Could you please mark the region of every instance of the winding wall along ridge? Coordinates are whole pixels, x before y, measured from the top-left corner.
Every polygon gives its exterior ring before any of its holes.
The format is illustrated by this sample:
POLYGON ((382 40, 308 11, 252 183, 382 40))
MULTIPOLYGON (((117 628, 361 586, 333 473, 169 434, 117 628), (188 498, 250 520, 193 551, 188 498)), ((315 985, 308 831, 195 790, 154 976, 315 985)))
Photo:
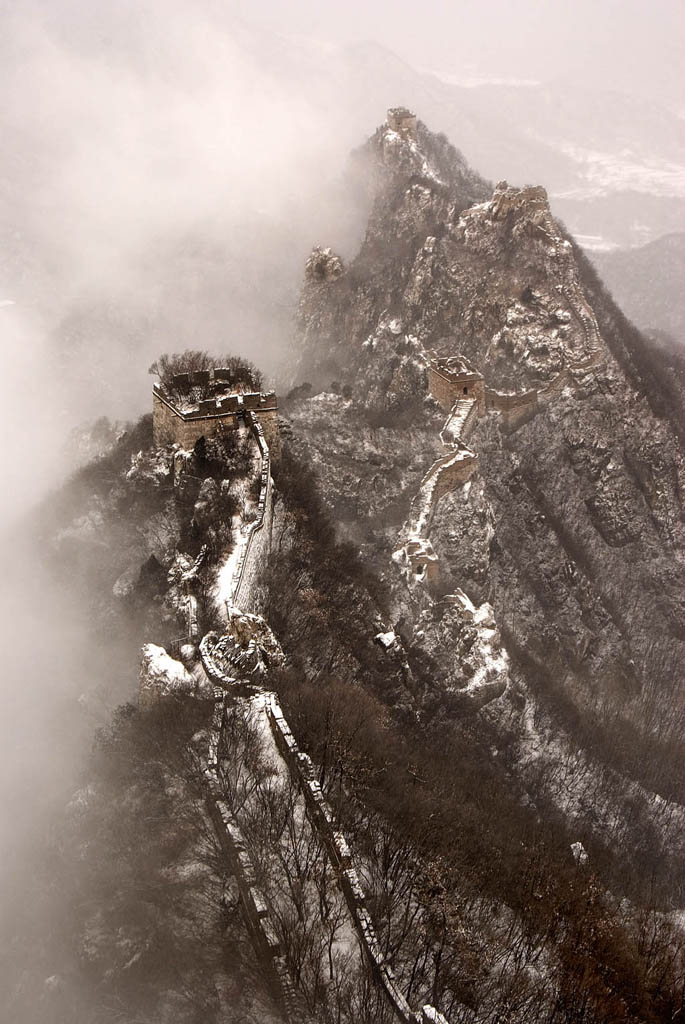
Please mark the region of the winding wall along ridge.
MULTIPOLYGON (((397 982, 391 965, 384 955, 368 910, 362 884, 352 862, 351 850, 342 832, 336 829, 333 814, 316 779, 312 761, 298 746, 275 693, 266 693, 265 714, 277 748, 293 781, 303 794, 308 818, 338 876, 339 885, 355 928, 361 948, 398 1019, 404 1024, 447 1024, 446 1018, 433 1007, 426 1005, 416 1012, 412 1010, 397 982)), ((265 898, 255 885, 254 872, 244 839, 222 798, 217 766, 223 741, 225 694, 218 702, 209 745, 208 766, 205 772, 213 802, 212 817, 238 881, 245 914, 260 950, 270 962, 282 1003, 293 1023, 302 1019, 294 989, 281 952, 265 898)))
POLYGON ((220 689, 215 689, 215 706, 209 740, 207 764, 203 771, 207 792, 206 803, 217 837, 238 885, 243 915, 257 948, 269 970, 271 986, 288 1024, 310 1024, 301 1008, 296 989, 283 954, 264 894, 257 884, 255 871, 243 833, 223 797, 218 768, 225 719, 226 693, 220 689))
MULTIPOLYGON (((339 884, 364 954, 396 1015, 403 1024, 447 1024, 446 1018, 429 1005, 417 1013, 412 1010, 397 983, 391 966, 384 956, 367 906, 359 877, 353 866, 350 849, 342 833, 335 829, 333 815, 316 778, 310 758, 299 749, 275 694, 269 692, 265 709, 268 723, 278 750, 292 779, 303 794, 309 820, 339 878, 339 884)), ((243 835, 223 799, 217 767, 223 741, 226 691, 254 693, 256 689, 224 676, 204 637, 200 645, 201 660, 210 679, 217 685, 216 702, 209 742, 207 766, 204 773, 208 789, 208 805, 214 826, 239 887, 244 915, 259 950, 269 964, 274 986, 289 1024, 297 1024, 304 1019, 297 1003, 296 992, 283 957, 264 895, 256 886, 255 874, 243 835)), ((240 608, 240 600, 252 600, 247 585, 249 563, 263 555, 253 540, 271 515, 272 493, 269 449, 257 417, 248 412, 250 426, 258 442, 261 458, 261 481, 257 520, 252 525, 234 576, 233 605, 240 608)))
POLYGON ((227 692, 249 696, 261 691, 265 697, 264 713, 278 751, 291 778, 303 795, 308 819, 334 869, 362 950, 370 965, 376 982, 381 986, 397 1018, 404 1024, 448 1024, 446 1018, 432 1006, 427 1005, 414 1012, 396 981, 392 967, 383 954, 367 904, 362 884, 352 862, 351 850, 342 832, 336 828, 333 814, 317 780, 311 758, 300 750, 275 693, 262 691, 248 684, 243 685, 224 675, 208 651, 203 661, 217 687, 217 702, 209 741, 207 778, 214 806, 212 819, 227 851, 232 871, 237 872, 244 913, 259 950, 269 961, 275 976, 282 1005, 290 1007, 288 1020, 294 1023, 302 1018, 291 979, 274 938, 276 934, 268 914, 268 906, 262 893, 255 886, 245 843, 238 828, 227 828, 233 822, 222 798, 217 768, 223 743, 227 692))

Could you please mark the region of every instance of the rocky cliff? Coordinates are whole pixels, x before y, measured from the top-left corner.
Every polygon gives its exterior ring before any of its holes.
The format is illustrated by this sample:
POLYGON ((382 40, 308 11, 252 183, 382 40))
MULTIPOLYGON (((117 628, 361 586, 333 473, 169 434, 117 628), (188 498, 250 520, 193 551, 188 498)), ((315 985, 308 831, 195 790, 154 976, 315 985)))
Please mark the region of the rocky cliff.
POLYGON ((417 705, 418 716, 433 715, 436 701, 455 720, 474 707, 514 755, 514 773, 526 786, 534 776, 538 792, 595 848, 626 844, 621 856, 639 876, 641 858, 673 868, 683 851, 671 815, 681 822, 685 785, 682 769, 684 612, 683 451, 678 438, 681 414, 652 350, 616 308, 566 230, 551 216, 544 188, 499 183, 494 189, 466 167, 458 152, 420 123, 414 140, 383 126, 364 147, 365 170, 374 198, 366 235, 358 255, 346 266, 325 249, 306 267, 296 343, 300 377, 314 384, 309 397, 295 389, 288 412, 294 447, 318 469, 323 498, 339 524, 386 583, 392 595, 386 623, 399 645, 421 651, 433 661, 432 683, 417 705), (469 429, 468 446, 478 456, 476 471, 441 492, 422 518, 421 548, 407 549, 422 481, 444 453, 449 420, 431 395, 428 370, 436 359, 463 355, 482 375, 492 395, 469 429), (502 410, 529 394, 531 413, 512 425, 502 410))
MULTIPOLYGON (((416 140, 384 127, 368 142, 365 153, 375 196, 364 244, 348 267, 323 249, 308 263, 300 308, 300 374, 326 391, 294 402, 289 416, 298 442, 322 473, 324 494, 339 520, 370 546, 369 556, 380 568, 386 555, 382 544, 400 530, 412 489, 440 452, 439 413, 428 387, 426 369, 433 358, 465 355, 498 394, 538 393, 535 417, 511 432, 497 409, 480 415, 468 444, 480 455, 477 477, 439 498, 430 537, 440 557, 441 587, 462 586, 476 602, 488 599, 531 681, 550 677, 567 700, 601 723, 605 714, 632 724, 630 729, 664 743, 676 727, 675 702, 682 699, 678 667, 683 655, 683 585, 682 452, 651 375, 642 372, 635 339, 624 342, 620 312, 594 290, 585 262, 550 213, 544 188, 498 186, 493 190, 466 166, 455 150, 420 124, 416 140)), ((385 571, 401 605, 407 598, 390 564, 385 571)))

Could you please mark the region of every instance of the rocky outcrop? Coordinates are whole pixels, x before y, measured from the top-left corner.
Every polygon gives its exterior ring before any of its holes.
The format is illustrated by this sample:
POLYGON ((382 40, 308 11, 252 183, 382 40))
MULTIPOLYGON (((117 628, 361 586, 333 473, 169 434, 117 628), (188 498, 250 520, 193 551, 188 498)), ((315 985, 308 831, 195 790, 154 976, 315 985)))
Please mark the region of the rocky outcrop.
MULTIPOLYGON (((308 369, 317 366, 348 387, 348 399, 304 398, 290 413, 295 446, 318 466, 328 506, 363 545, 364 554, 392 585, 396 620, 389 623, 420 642, 426 613, 437 623, 426 645, 438 662, 469 666, 464 620, 441 602, 445 591, 464 590, 475 608, 489 602, 505 645, 531 688, 529 700, 556 701, 540 679, 556 679, 565 699, 596 732, 596 742, 620 720, 649 746, 679 734, 672 703, 683 698, 678 663, 685 654, 682 599, 685 565, 682 498, 685 464, 672 424, 654 416, 652 396, 617 361, 621 315, 607 303, 593 307, 585 273, 541 186, 515 188, 502 181, 494 190, 468 173, 419 122, 415 139, 382 127, 368 145, 374 171, 374 202, 362 248, 330 285, 313 292, 305 283, 300 311, 299 356, 308 369), (473 421, 467 447, 479 461, 469 480, 449 479, 460 458, 439 444, 464 445, 463 431, 445 423, 441 434, 428 398, 431 363, 461 355, 484 376, 483 414, 473 421), (383 568, 400 535, 399 574, 383 568), (434 584, 435 593, 410 585, 419 575, 434 584), (372 450, 365 439, 365 422, 376 421, 372 450)), ((623 762, 627 771, 639 771, 628 751, 623 762)), ((464 674, 458 670, 449 686, 463 686, 464 674)))

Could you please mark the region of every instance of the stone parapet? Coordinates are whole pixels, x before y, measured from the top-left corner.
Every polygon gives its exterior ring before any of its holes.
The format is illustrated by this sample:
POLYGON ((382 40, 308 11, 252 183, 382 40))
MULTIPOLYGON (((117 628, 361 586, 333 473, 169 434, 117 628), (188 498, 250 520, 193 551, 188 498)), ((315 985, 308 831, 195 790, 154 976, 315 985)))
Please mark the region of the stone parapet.
MULTIPOLYGON (((413 1011, 398 984, 391 966, 384 954, 376 933, 359 876, 352 863, 352 854, 344 835, 336 827, 334 817, 317 780, 311 759, 300 750, 275 693, 267 695, 264 710, 277 748, 293 781, 303 795, 307 816, 338 876, 340 887, 364 955, 368 961, 376 981, 382 988, 397 1018, 404 1024, 447 1024, 445 1018, 431 1006, 425 1006, 418 1012, 413 1011)), ((257 950, 268 965, 274 991, 289 1023, 305 1022, 294 985, 286 964, 267 901, 256 880, 256 876, 245 838, 222 794, 218 765, 222 747, 227 695, 217 689, 208 750, 208 761, 204 774, 207 790, 207 805, 219 842, 238 885, 243 913, 257 950)))
POLYGON ((210 378, 211 371, 177 375, 173 380, 180 390, 213 382, 219 389, 215 395, 198 400, 191 408, 182 408, 180 403, 174 396, 174 390, 161 383, 153 384, 153 439, 156 446, 175 443, 186 449, 192 448, 200 437, 212 437, 223 429, 236 429, 247 412, 258 413, 268 424, 268 432, 276 447, 279 442, 278 405, 275 392, 224 393, 221 389, 221 378, 215 375, 229 371, 214 371, 215 376, 210 378))
MULTIPOLYGON (((309 757, 300 751, 275 694, 271 694, 266 707, 267 716, 276 745, 287 766, 291 776, 303 795, 309 819, 320 839, 332 864, 338 871, 339 883, 362 948, 377 981, 382 987, 396 1015, 403 1024, 421 1024, 422 1016, 412 1010, 396 981, 393 970, 384 955, 375 930, 358 873, 352 865, 351 851, 342 833, 336 829, 333 814, 314 775, 313 766, 309 757)), ((431 1007, 424 1008, 436 1014, 435 1021, 446 1024, 445 1018, 431 1007)))
POLYGON ((243 915, 256 948, 268 969, 272 989, 289 1024, 305 1024, 306 1018, 299 1007, 294 984, 288 970, 265 896, 257 884, 256 875, 244 836, 221 794, 221 786, 216 766, 217 753, 221 747, 223 726, 225 719, 225 694, 217 700, 210 734, 209 761, 204 773, 207 788, 206 805, 221 848, 227 859, 230 870, 237 882, 243 915))
POLYGON ((539 408, 538 391, 534 389, 519 393, 503 393, 487 387, 484 389, 485 409, 489 412, 494 411, 500 413, 503 427, 508 432, 514 431, 536 415, 539 408))

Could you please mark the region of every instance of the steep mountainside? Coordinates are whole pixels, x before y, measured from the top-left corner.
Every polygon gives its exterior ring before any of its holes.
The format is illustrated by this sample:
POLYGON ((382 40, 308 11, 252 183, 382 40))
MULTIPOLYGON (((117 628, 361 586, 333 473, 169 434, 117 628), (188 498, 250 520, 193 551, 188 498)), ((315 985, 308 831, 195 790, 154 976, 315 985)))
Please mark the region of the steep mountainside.
POLYGON ((582 830, 583 841, 628 842, 631 801, 639 799, 657 839, 664 799, 684 800, 685 788, 679 752, 683 737, 683 457, 677 434, 682 425, 678 397, 661 386, 665 375, 647 344, 616 308, 578 248, 551 216, 544 188, 488 187, 419 122, 416 139, 385 126, 369 141, 365 153, 375 175, 376 199, 359 255, 345 268, 330 250, 315 250, 307 265, 300 315, 300 377, 328 391, 303 398, 306 388, 294 391, 288 413, 297 449, 319 468, 326 504, 393 592, 392 628, 400 641, 419 646, 435 661, 434 692, 484 707, 488 720, 512 732, 523 777, 534 765, 555 765, 546 795, 582 830), (438 407, 430 392, 431 360, 461 356, 485 378, 485 400, 462 422, 459 401, 438 407), (446 483, 443 469, 454 444, 471 468, 446 483), (611 778, 612 799, 597 797, 591 821, 583 811, 602 774, 611 778), (578 762, 561 784, 557 776, 572 750, 578 762), (495 611, 487 630, 477 623, 484 601, 495 611))
MULTIPOLYGON (((480 415, 470 444, 481 455, 477 487, 446 497, 438 510, 436 539, 445 549, 445 577, 477 586, 497 604, 508 593, 514 635, 530 656, 538 644, 547 664, 556 649, 571 693, 591 679, 594 699, 605 700, 620 678, 627 689, 619 701, 621 716, 631 717, 635 701, 640 707, 657 669, 660 712, 668 717, 666 696, 678 693, 678 659, 682 654, 682 455, 645 346, 593 280, 586 262, 550 215, 544 188, 497 186, 494 193, 421 125, 416 142, 384 127, 366 147, 380 182, 362 250, 347 269, 330 253, 317 250, 309 261, 300 312, 302 374, 318 386, 335 377, 338 396, 300 399, 291 416, 323 464, 323 445, 333 468, 345 457, 335 439, 338 430, 362 451, 370 425, 375 452, 365 471, 379 476, 385 502, 400 498, 396 464, 405 449, 414 459, 417 448, 434 429, 435 407, 428 394, 426 371, 431 358, 462 354, 484 375, 486 387, 513 395, 538 391, 537 417, 510 433, 499 415, 480 415), (482 516, 487 542, 478 544, 483 562, 463 577, 462 552, 478 541, 477 527, 465 531, 451 516, 482 516), (551 561, 546 580, 540 563, 548 544, 551 561), (502 591, 496 584, 498 570, 505 570, 502 591), (525 591, 512 601, 514 585, 525 591), (524 556, 527 533, 532 547, 524 556), (560 613, 569 619, 560 629, 560 613)), ((362 486, 354 510, 362 513, 361 534, 378 526, 374 488, 362 486)), ((326 494, 333 508, 350 508, 350 488, 326 494)))

